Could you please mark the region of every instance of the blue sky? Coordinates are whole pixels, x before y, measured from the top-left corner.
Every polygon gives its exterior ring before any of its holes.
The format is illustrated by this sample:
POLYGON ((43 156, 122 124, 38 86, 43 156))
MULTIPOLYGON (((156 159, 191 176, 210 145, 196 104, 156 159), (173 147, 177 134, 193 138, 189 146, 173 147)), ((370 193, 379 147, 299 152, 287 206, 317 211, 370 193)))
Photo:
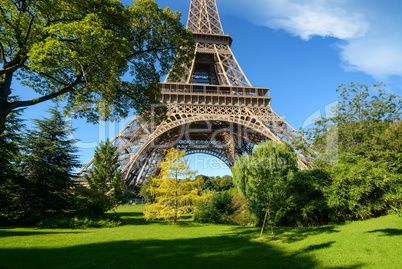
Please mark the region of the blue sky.
MULTIPOLYGON (((232 50, 240 65, 253 86, 270 88, 272 100, 272 108, 296 129, 309 124, 312 118, 324 113, 326 108, 337 101, 336 87, 343 83, 357 82, 370 84, 384 82, 388 91, 402 95, 402 15, 402 3, 398 0, 333 0, 217 0, 218 8, 224 31, 233 37, 232 50)), ((113 137, 127 120, 112 124, 103 123, 99 125, 86 124, 84 120, 73 120, 73 126, 77 129, 73 136, 82 141, 77 144, 80 148, 81 162, 86 164, 91 158, 96 144, 108 136, 113 137)), ((229 170, 212 157, 192 156, 192 163, 201 174, 214 175, 231 174, 229 170)), ((158 0, 159 7, 167 6, 182 13, 182 22, 186 24, 190 0, 158 0)), ((25 118, 34 118, 40 115, 46 116, 44 111, 54 103, 50 102, 27 109, 25 118)), ((20 89, 18 93, 23 97, 30 96, 27 89, 20 89)), ((121 1, 127 5, 131 1, 121 1)), ((15 83, 13 88, 19 88, 15 83)))

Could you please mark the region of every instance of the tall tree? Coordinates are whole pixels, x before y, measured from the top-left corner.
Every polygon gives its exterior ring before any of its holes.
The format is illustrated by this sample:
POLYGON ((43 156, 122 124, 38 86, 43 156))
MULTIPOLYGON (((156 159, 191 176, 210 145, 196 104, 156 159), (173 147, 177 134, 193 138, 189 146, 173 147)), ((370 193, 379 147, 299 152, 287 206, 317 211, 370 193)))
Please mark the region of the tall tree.
MULTIPOLYGON (((326 156, 326 153, 335 153, 329 149, 331 146, 329 136, 337 136, 336 141, 336 145, 338 153, 339 161, 353 162, 360 157, 366 158, 373 149, 372 144, 372 138, 383 132, 392 123, 402 119, 402 97, 395 94, 388 94, 382 85, 371 85, 350 83, 350 85, 340 85, 336 92, 340 92, 338 104, 332 108, 332 115, 326 115, 317 119, 311 129, 305 131, 308 138, 313 141, 316 150, 318 150, 325 160, 331 159, 331 156, 326 156)), ((336 162, 331 163, 336 165, 336 162)))
POLYGON ((183 72, 182 63, 189 61, 192 57, 194 43, 191 35, 180 22, 180 14, 166 8, 161 10, 153 0, 134 0, 132 6, 125 6, 117 0, 45 0, 37 1, 21 0, 17 1, 0 0, 0 100, 0 133, 4 132, 6 116, 14 109, 33 105, 52 99, 66 101, 65 112, 75 111, 74 116, 84 116, 90 121, 96 122, 99 118, 106 119, 115 116, 126 116, 131 108, 140 113, 148 105, 156 102, 156 97, 160 91, 158 84, 160 77, 168 72, 173 61, 175 62, 172 72, 178 75, 183 72), (9 101, 8 97, 12 94, 11 84, 15 78, 38 94, 39 98, 9 101), (123 76, 129 72, 133 81, 124 81, 123 76))
POLYGON ((193 207, 195 201, 200 200, 200 181, 188 180, 195 172, 191 171, 184 159, 185 151, 180 152, 178 149, 172 148, 166 152, 166 158, 160 165, 161 170, 160 175, 152 179, 153 184, 148 187, 151 193, 155 198, 153 204, 147 204, 144 213, 145 220, 162 218, 166 220, 171 220, 175 224, 182 213, 193 207))
POLYGON ((273 229, 273 224, 274 220, 273 216, 276 212, 273 210, 275 203, 281 198, 279 197, 283 183, 289 175, 298 170, 297 157, 290 145, 286 143, 278 144, 273 141, 267 141, 258 145, 251 156, 241 156, 236 160, 234 165, 231 169, 234 182, 240 193, 246 197, 249 203, 251 209, 256 216, 259 225, 262 225, 262 234, 267 217, 271 225, 272 236, 274 236, 273 229))
POLYGON ((384 214, 391 208, 398 208, 402 211, 402 194, 401 190, 402 178, 401 161, 402 157, 401 142, 401 125, 402 99, 399 95, 387 93, 382 85, 351 84, 349 85, 341 85, 337 90, 340 94, 338 104, 333 108, 331 116, 319 118, 308 132, 309 136, 323 160, 336 160, 336 162, 330 161, 328 167, 319 160, 315 164, 325 169, 329 174, 329 181, 321 189, 330 206, 340 220, 366 219, 384 214), (337 137, 337 156, 328 156, 329 140, 329 135, 337 137))
POLYGON ((33 130, 28 131, 22 141, 23 154, 22 155, 21 172, 25 176, 26 180, 19 202, 22 207, 22 211, 32 220, 37 220, 45 217, 50 214, 63 214, 71 209, 71 198, 69 189, 74 186, 73 176, 73 169, 79 166, 76 154, 77 150, 73 144, 75 141, 68 137, 70 131, 66 128, 66 124, 60 112, 53 108, 49 110, 51 117, 42 119, 34 119, 35 126, 33 130))
MULTIPOLYGON (((0 159, 0 219, 2 215, 6 218, 12 218, 11 213, 16 212, 15 207, 13 200, 18 197, 18 188, 21 178, 16 169, 19 158, 19 142, 22 138, 21 133, 24 126, 23 121, 20 117, 23 109, 17 109, 9 114, 6 121, 5 132, 0 135, 0 146, 1 150, 0 159)), ((14 101, 17 98, 11 97, 14 101)))
POLYGON ((121 179, 119 169, 118 171, 120 165, 118 161, 119 155, 116 147, 114 147, 110 142, 108 138, 105 142, 101 142, 95 151, 93 167, 85 177, 91 189, 98 192, 111 197, 111 206, 115 205, 123 199, 123 189, 124 183, 121 179))

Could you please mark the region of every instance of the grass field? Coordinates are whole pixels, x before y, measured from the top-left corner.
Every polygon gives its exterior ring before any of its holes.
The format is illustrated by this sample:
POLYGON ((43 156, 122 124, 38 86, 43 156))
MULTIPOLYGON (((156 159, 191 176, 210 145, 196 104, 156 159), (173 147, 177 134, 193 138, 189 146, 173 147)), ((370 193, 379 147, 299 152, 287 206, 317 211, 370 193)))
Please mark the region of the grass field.
POLYGON ((269 228, 265 237, 259 237, 259 229, 235 226, 199 224, 192 221, 191 217, 181 220, 178 225, 168 225, 161 222, 147 222, 142 219, 141 206, 122 206, 117 211, 123 221, 123 225, 115 228, 61 229, 15 228, 0 228, 0 268, 157 268, 319 268, 402 268, 402 218, 394 215, 370 220, 340 225, 311 228, 276 228, 277 240, 271 241, 269 228))

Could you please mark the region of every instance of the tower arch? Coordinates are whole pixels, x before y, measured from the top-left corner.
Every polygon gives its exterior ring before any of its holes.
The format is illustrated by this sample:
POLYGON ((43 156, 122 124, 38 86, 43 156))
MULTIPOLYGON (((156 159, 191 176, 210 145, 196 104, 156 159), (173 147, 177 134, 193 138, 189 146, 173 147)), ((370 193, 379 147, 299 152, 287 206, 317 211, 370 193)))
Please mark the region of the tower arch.
MULTIPOLYGON (((145 120, 137 116, 114 137, 111 142, 118 147, 120 154, 119 160, 123 179, 127 185, 141 183, 152 174, 158 173, 158 165, 164 159, 163 150, 174 147, 182 150, 187 150, 189 154, 200 152, 212 155, 222 160, 229 166, 233 165, 236 158, 243 154, 251 154, 254 147, 257 143, 270 140, 280 143, 285 142, 292 143, 298 141, 309 147, 309 143, 283 119, 273 111, 270 104, 269 88, 253 87, 238 63, 231 49, 232 39, 229 35, 224 34, 215 0, 191 0, 187 28, 193 32, 193 37, 196 44, 194 58, 184 65, 184 75, 177 79, 169 73, 166 77, 164 82, 160 83, 161 93, 157 98, 167 109, 166 119, 160 123, 145 120)), ((311 159, 309 155, 299 148, 294 147, 297 152, 299 166, 307 169, 311 159)), ((92 167, 93 159, 79 172, 80 176, 92 167)), ((150 114, 157 113, 155 109, 150 114)))

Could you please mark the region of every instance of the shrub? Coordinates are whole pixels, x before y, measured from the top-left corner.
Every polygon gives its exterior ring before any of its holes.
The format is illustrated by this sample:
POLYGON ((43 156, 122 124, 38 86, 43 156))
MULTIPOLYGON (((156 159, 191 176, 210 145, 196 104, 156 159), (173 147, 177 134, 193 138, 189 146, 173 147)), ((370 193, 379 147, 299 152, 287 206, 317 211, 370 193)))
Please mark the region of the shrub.
POLYGON ((37 224, 40 228, 45 228, 49 229, 56 228, 85 228, 89 227, 96 228, 102 228, 104 227, 109 228, 118 227, 122 222, 118 219, 107 218, 103 219, 94 219, 82 218, 84 219, 76 218, 72 218, 70 219, 60 215, 54 216, 45 219, 41 221, 37 224))
POLYGON ((72 190, 73 194, 74 192, 75 198, 74 215, 79 218, 86 218, 95 219, 105 215, 106 212, 114 207, 114 202, 112 198, 100 192, 90 189, 83 187, 77 187, 72 190))
POLYGON ((255 222, 253 217, 251 213, 250 212, 249 207, 247 203, 246 197, 243 196, 237 193, 235 193, 234 195, 233 193, 232 204, 232 208, 234 212, 232 216, 232 222, 235 224, 245 226, 255 226, 255 222))
POLYGON ((216 223, 227 224, 232 223, 231 216, 234 213, 232 199, 232 195, 228 192, 221 193, 215 193, 211 199, 198 205, 198 210, 195 214, 195 221, 203 223, 216 223))
POLYGON ((195 214, 195 221, 203 223, 235 224, 242 225, 254 225, 254 221, 247 205, 245 197, 238 194, 232 194, 228 191, 221 193, 215 193, 211 199, 198 205, 198 210, 195 214))

